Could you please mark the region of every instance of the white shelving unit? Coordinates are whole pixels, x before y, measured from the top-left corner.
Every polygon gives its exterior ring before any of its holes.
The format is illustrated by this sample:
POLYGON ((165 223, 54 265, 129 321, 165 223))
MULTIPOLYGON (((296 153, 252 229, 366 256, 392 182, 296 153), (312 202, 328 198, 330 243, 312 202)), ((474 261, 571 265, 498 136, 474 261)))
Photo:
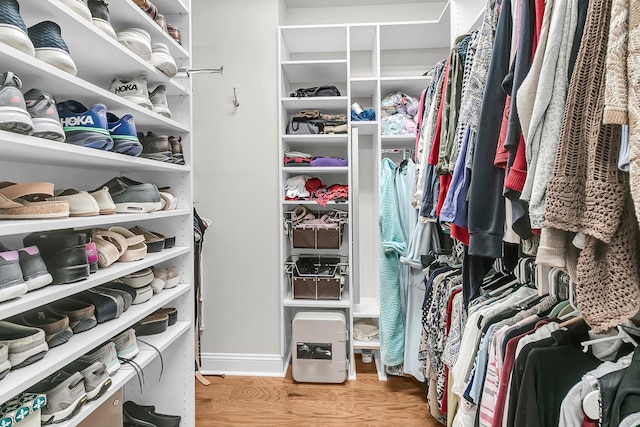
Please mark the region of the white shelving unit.
MULTIPOLYGON (((125 400, 161 407, 163 412, 181 415, 183 426, 195 426, 193 323, 193 177, 191 164, 193 143, 191 116, 191 83, 186 75, 168 77, 57 0, 28 1, 19 0, 23 19, 28 27, 44 20, 52 20, 60 25, 63 37, 78 68, 76 77, 0 42, 0 72, 12 71, 23 81, 23 93, 32 88, 39 88, 52 94, 58 102, 73 98, 88 107, 101 102, 115 115, 134 114, 137 131, 180 136, 187 165, 175 165, 72 145, 0 130, 0 168, 3 180, 21 183, 36 181, 54 182, 56 188, 95 189, 115 176, 126 176, 138 181, 154 183, 160 187, 171 187, 179 202, 177 210, 138 214, 124 214, 60 219, 0 221, 0 242, 11 248, 20 249, 23 237, 29 233, 68 228, 107 228, 113 225, 133 226, 138 225, 176 238, 176 247, 147 255, 143 260, 128 263, 118 262, 93 274, 89 278, 72 284, 52 285, 33 291, 13 300, 0 303, 1 320, 73 295, 149 266, 167 267, 175 264, 180 273, 180 285, 153 296, 148 302, 131 307, 118 318, 98 325, 89 331, 74 336, 66 343, 49 350, 44 358, 26 367, 10 372, 0 383, 0 403, 25 390, 84 354, 101 345, 157 309, 169 306, 178 309, 178 322, 162 334, 141 338, 160 349, 164 359, 164 375, 157 375, 158 355, 143 344, 135 360, 145 371, 145 383, 141 391, 133 368, 124 366, 113 375, 111 388, 98 400, 85 405, 76 416, 60 425, 76 426, 119 389, 123 387, 125 400), (160 84, 166 84, 169 105, 174 118, 166 118, 109 92, 108 88, 113 78, 130 79, 141 73, 147 74, 150 91, 160 84)), ((116 30, 128 27, 143 28, 150 32, 153 41, 167 44, 179 68, 189 68, 191 64, 190 0, 153 0, 161 13, 181 30, 182 45, 178 44, 131 1, 117 0, 109 4, 111 20, 116 30)))
MULTIPOLYGON (((290 342, 291 322, 297 310, 332 309, 345 311, 351 331, 355 319, 366 318, 379 319, 378 236, 378 207, 379 167, 383 148, 413 149, 416 135, 382 135, 380 120, 380 101, 388 93, 397 89, 418 98, 432 79, 425 75, 439 60, 448 55, 450 31, 449 5, 436 20, 428 21, 381 22, 334 25, 280 26, 279 31, 279 101, 280 123, 279 141, 281 157, 286 150, 299 150, 315 155, 333 155, 349 158, 348 168, 325 168, 280 166, 280 183, 282 192, 287 178, 297 175, 318 176, 325 183, 334 183, 329 179, 346 178, 350 187, 349 202, 336 205, 349 211, 348 242, 343 242, 343 251, 349 258, 349 273, 341 301, 293 300, 288 279, 284 273, 281 284, 282 355, 285 361, 283 369, 287 369, 291 352, 290 342), (348 135, 286 135, 286 123, 301 109, 310 109, 350 115, 350 107, 354 102, 375 111, 377 120, 369 122, 349 121, 348 135), (288 96, 298 88, 325 85, 335 85, 343 96, 297 99, 288 96)), ((357 341, 350 337, 348 358, 353 362, 356 353, 362 350, 373 350, 380 380, 384 380, 386 375, 380 359, 380 341, 357 341)), ((336 208, 332 203, 323 208, 312 201, 284 201, 280 203, 282 219, 299 203, 317 210, 336 208)), ((288 236, 283 234, 280 245, 282 265, 292 254, 301 252, 290 247, 288 236)), ((356 378, 355 363, 350 363, 349 379, 356 378)))

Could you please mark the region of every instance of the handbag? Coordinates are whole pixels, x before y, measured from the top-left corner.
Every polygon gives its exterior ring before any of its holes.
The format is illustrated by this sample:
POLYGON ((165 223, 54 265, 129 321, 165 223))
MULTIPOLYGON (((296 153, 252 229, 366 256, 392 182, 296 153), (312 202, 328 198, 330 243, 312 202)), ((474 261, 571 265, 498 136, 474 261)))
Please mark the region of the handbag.
POLYGON ((298 117, 293 117, 287 125, 286 134, 321 134, 324 130, 325 123, 324 120, 318 119, 309 119, 298 117))
POLYGON ((339 96, 341 95, 339 91, 335 86, 324 85, 322 86, 306 88, 299 88, 294 92, 289 95, 292 97, 300 98, 303 97, 312 97, 335 96, 339 96))

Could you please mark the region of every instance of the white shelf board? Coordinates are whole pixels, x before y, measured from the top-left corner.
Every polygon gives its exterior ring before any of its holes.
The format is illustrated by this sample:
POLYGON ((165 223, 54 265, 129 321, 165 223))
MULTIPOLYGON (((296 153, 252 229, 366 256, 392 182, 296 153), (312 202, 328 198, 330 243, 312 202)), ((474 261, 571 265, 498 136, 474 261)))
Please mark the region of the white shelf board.
POLYGON ((285 26, 281 27, 283 46, 289 53, 305 52, 342 52, 346 55, 347 46, 346 41, 347 25, 314 25, 312 26, 285 26))
POLYGON ((346 146, 348 143, 348 135, 344 134, 330 134, 312 135, 300 134, 300 135, 293 134, 289 135, 282 135, 282 142, 291 146, 346 146))
POLYGON ((301 166, 295 167, 283 167, 283 172, 291 174, 295 174, 314 175, 318 174, 339 173, 346 173, 350 170, 348 166, 342 167, 313 167, 301 166))
POLYGON ((381 135, 381 142, 382 148, 414 148, 416 136, 414 135, 381 135))
POLYGON ((349 26, 350 30, 350 51, 373 51, 375 46, 376 38, 376 24, 353 24, 349 26))
POLYGON ((355 318, 379 318, 380 314, 380 308, 377 300, 373 297, 361 297, 359 304, 354 304, 353 311, 354 315, 352 316, 355 318))
POLYGON ((287 296, 283 301, 283 305, 287 307, 316 308, 346 308, 350 307, 350 296, 348 290, 344 289, 342 293, 342 300, 318 300, 296 299, 291 298, 290 290, 287 296))
POLYGON ((380 341, 378 337, 377 339, 373 339, 368 341, 354 339, 353 342, 353 348, 356 349, 379 349, 380 347, 380 341))
MULTIPOLYGON (((335 60, 314 60, 292 61, 285 61, 281 62, 282 70, 288 82, 292 83, 317 83, 321 82, 332 83, 346 82, 347 78, 347 59, 339 59, 335 60)), ((293 91, 298 88, 292 88, 293 91)))
MULTIPOLYGON (((86 418, 116 392, 130 381, 136 377, 136 370, 123 362, 120 369, 111 376, 112 384, 110 388, 99 398, 92 402, 85 404, 75 417, 63 423, 57 425, 61 427, 72 427, 76 426, 86 418)), ((144 341, 151 343, 158 348, 161 352, 174 342, 184 334, 189 331, 191 326, 190 322, 177 322, 162 333, 150 336, 143 336, 144 341)), ((146 345, 139 342, 140 351, 133 361, 143 367, 160 357, 155 351, 145 349, 146 345)))
MULTIPOLYGON (((283 201, 284 206, 285 205, 305 205, 320 206, 317 202, 310 200, 287 200, 283 201)), ((348 201, 341 202, 329 201, 328 203, 327 201, 327 206, 346 206, 348 205, 348 201)))
POLYGON ((423 21, 393 22, 380 23, 380 40, 381 50, 438 48, 445 47, 450 47, 450 21, 448 2, 437 20, 423 21))
POLYGON ((104 342, 106 338, 114 336, 133 325, 137 321, 189 291, 191 284, 184 284, 171 289, 164 290, 143 304, 133 305, 117 319, 102 323, 88 331, 72 336, 68 342, 49 350, 43 359, 28 366, 11 372, 2 380, 2 387, 0 391, 0 402, 4 402, 35 384, 57 370, 65 366, 104 342))
POLYGON ((137 157, 69 144, 64 142, 49 140, 32 136, 18 134, 0 130, 0 152, 2 152, 2 160, 28 161, 35 164, 88 168, 103 170, 149 171, 186 173, 192 168, 187 166, 168 163, 137 157))
POLYGON ((351 78, 351 97, 354 98, 373 97, 376 91, 377 83, 378 78, 374 77, 363 77, 359 78, 351 78))
MULTIPOLYGON (((35 2, 24 2, 21 6, 21 14, 26 19, 25 23, 28 27, 45 20, 51 20, 57 23, 62 29, 62 36, 69 48, 70 54, 78 69, 78 76, 106 88, 116 76, 132 78, 141 73, 147 74, 151 89, 156 85, 161 83, 167 85, 167 95, 188 95, 188 89, 182 84, 166 75, 148 62, 137 55, 89 22, 83 19, 78 19, 78 15, 63 3, 57 0, 42 0, 35 2), (122 70, 127 70, 127 76, 121 75, 122 70), (87 53, 99 51, 98 55, 87 53)), ((113 3, 110 10, 121 8, 120 4, 113 3)))
POLYGON ((14 235, 26 233, 69 228, 90 228, 107 225, 118 224, 125 224, 135 222, 141 222, 145 220, 186 216, 192 212, 188 209, 175 209, 177 210, 161 211, 144 214, 129 214, 119 213, 112 215, 102 215, 86 217, 73 217, 54 219, 30 220, 0 220, 0 236, 14 235))
POLYGON ((379 121, 352 121, 351 124, 353 128, 357 128, 360 136, 365 135, 378 135, 378 129, 379 121))
POLYGON ((381 93, 382 97, 393 91, 400 90, 407 94, 415 97, 419 97, 424 89, 428 87, 431 82, 432 76, 408 76, 406 77, 381 77, 380 81, 381 93))
POLYGON ((110 18, 117 32, 118 30, 131 27, 137 28, 141 28, 149 32, 153 43, 158 42, 164 43, 168 46, 171 56, 175 59, 188 59, 189 55, 188 51, 171 37, 143 11, 132 1, 122 1, 114 2, 110 8, 110 18))
POLYGON ((189 127, 138 105, 94 84, 81 79, 7 45, 0 42, 0 63, 11 64, 12 71, 21 79, 25 89, 36 87, 48 91, 60 102, 71 99, 81 102, 88 108, 98 102, 106 105, 111 112, 119 116, 129 113, 134 115, 137 129, 153 128, 155 133, 169 132, 174 133, 178 131, 187 132, 189 127))
POLYGON ((325 97, 307 97, 303 98, 285 97, 281 99, 284 108, 289 112, 296 112, 303 109, 318 109, 324 112, 332 110, 338 110, 342 113, 346 112, 348 108, 348 100, 346 96, 342 96, 336 97, 329 96, 325 97))
POLYGON ((90 277, 81 281, 70 284, 56 285, 50 285, 40 289, 32 291, 18 298, 8 301, 0 303, 0 318, 3 319, 44 305, 105 283, 123 276, 177 257, 190 252, 189 247, 174 247, 176 248, 167 249, 157 253, 150 253, 142 260, 134 262, 117 262, 109 267, 90 275, 90 277))

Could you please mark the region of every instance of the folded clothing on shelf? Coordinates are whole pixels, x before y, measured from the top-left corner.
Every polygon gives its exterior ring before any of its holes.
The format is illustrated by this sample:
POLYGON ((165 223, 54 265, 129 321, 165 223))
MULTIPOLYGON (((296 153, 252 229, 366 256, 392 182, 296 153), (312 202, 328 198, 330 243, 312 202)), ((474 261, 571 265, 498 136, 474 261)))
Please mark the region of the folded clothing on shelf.
POLYGON ((381 101, 381 131, 382 135, 402 135, 415 134, 417 126, 414 118, 419 110, 419 100, 401 91, 395 91, 386 95, 381 101))

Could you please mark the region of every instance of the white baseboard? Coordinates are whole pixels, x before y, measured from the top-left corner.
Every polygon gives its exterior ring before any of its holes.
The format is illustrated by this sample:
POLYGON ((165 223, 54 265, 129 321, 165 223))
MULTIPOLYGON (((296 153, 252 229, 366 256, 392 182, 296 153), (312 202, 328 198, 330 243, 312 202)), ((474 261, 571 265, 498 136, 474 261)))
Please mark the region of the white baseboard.
POLYGON ((201 358, 201 373, 204 375, 219 375, 223 374, 237 376, 261 376, 284 377, 285 373, 283 359, 279 354, 243 354, 221 353, 202 353, 201 358))

